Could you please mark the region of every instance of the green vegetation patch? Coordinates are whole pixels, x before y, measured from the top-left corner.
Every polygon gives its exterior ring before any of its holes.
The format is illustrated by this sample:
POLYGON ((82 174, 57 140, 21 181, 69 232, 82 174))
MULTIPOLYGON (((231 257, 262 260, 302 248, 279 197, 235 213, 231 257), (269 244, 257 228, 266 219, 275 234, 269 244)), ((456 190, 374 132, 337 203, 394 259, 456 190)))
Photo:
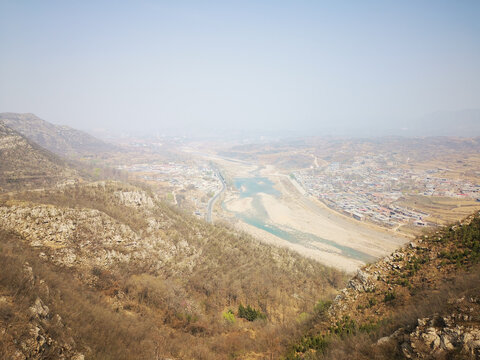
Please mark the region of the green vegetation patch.
POLYGON ((259 319, 266 319, 266 314, 263 313, 259 310, 255 309, 249 305, 245 308, 241 303, 238 308, 238 317, 241 318, 245 319, 249 321, 253 321, 259 319))

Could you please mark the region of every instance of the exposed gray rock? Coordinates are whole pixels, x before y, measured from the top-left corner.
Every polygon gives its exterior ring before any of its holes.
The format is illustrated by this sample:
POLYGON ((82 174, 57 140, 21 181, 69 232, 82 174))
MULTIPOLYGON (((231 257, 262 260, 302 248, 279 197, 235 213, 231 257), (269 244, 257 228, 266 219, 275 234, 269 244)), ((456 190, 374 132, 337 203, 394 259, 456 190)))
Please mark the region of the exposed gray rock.
POLYGON ((49 314, 50 309, 49 311, 48 305, 47 307, 40 298, 36 298, 36 299, 33 305, 29 308, 30 314, 33 317, 40 318, 38 319, 43 319, 47 318, 49 314))
POLYGON ((358 292, 366 292, 375 290, 375 283, 370 279, 370 275, 362 270, 358 270, 357 273, 354 278, 350 280, 348 284, 348 288, 350 288, 358 292))
POLYGON ((378 340, 376 344, 378 345, 382 345, 388 343, 391 339, 391 337, 389 336, 385 336, 387 337, 383 337, 378 340))
POLYGON ((154 207, 154 203, 151 197, 147 195, 145 191, 115 191, 115 195, 119 200, 121 204, 132 207, 144 207, 150 209, 154 207))
MULTIPOLYGON (((480 330, 475 326, 466 327, 455 322, 455 316, 441 317, 437 316, 433 318, 428 318, 418 319, 418 325, 414 331, 409 334, 409 341, 404 342, 401 346, 402 352, 406 358, 423 358, 425 350, 429 351, 429 355, 433 354, 438 355, 454 352, 458 352, 468 357, 477 358, 480 356, 480 330), (446 320, 442 326, 433 326, 439 319, 446 320)), ((465 321, 461 315, 458 321, 465 321)))
POLYGON ((432 327, 428 328, 427 328, 426 332, 422 333, 421 337, 426 345, 434 351, 436 351, 440 346, 441 342, 440 338, 437 333, 436 329, 432 327))
POLYGON ((480 330, 478 329, 472 329, 470 330, 465 332, 462 337, 463 348, 462 348, 465 353, 474 356, 479 356, 480 354, 480 330))

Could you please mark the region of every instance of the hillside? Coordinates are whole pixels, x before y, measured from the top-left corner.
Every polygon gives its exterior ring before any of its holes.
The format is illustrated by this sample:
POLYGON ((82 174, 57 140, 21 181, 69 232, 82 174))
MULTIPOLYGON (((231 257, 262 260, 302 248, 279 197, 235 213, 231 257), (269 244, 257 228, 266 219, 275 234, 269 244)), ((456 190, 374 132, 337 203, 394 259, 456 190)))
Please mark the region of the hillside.
POLYGON ((401 163, 408 161, 409 163, 418 164, 433 160, 446 163, 442 166, 455 166, 459 159, 462 165, 472 157, 477 157, 480 150, 480 137, 459 137, 447 136, 413 137, 387 136, 375 138, 359 138, 323 137, 313 136, 303 138, 285 139, 284 141, 261 144, 238 145, 219 151, 219 155, 249 161, 254 161, 266 164, 274 164, 291 169, 313 166, 313 155, 317 156, 322 164, 333 162, 353 162, 355 156, 374 156, 380 154, 386 154, 394 161, 401 163))
POLYGON ((52 152, 61 156, 74 157, 88 157, 100 155, 110 151, 114 151, 116 147, 106 143, 82 131, 65 126, 55 125, 41 119, 33 114, 4 113, 0 113, 0 122, 15 130, 29 139, 52 152))
POLYGON ((2 188, 7 190, 21 187, 23 188, 48 186, 77 178, 76 171, 68 167, 65 161, 48 151, 33 143, 15 131, 0 122, 0 191, 2 188))
POLYGON ((306 335, 293 346, 287 358, 294 359, 439 359, 479 359, 480 352, 480 275, 478 263, 480 259, 480 213, 476 213, 460 223, 420 238, 382 260, 363 268, 349 283, 332 302, 320 302, 316 307, 316 311, 305 326, 306 335))
MULTIPOLYGON (((475 214, 456 224, 421 237, 389 256, 360 270, 348 283, 345 274, 285 249, 270 246, 224 225, 209 225, 165 203, 149 189, 113 181, 85 182, 78 182, 80 172, 88 175, 89 168, 61 159, 0 121, 0 256, 0 359, 263 359, 406 359, 470 359, 480 357, 480 214, 475 214)), ((448 143, 455 153, 465 148, 470 152, 478 147, 478 139, 448 143)), ((36 119, 31 127, 32 137, 45 138, 37 134, 36 119)))
POLYGON ((115 182, 100 182, 39 191, 26 191, 2 196, 0 210, 0 259, 2 264, 8 264, 8 271, 0 273, 0 330, 3 334, 0 344, 0 354, 18 354, 18 358, 57 358, 61 352, 69 359, 149 359, 155 358, 186 359, 248 359, 269 357, 278 358, 285 350, 290 338, 297 333, 299 321, 321 296, 332 296, 336 288, 345 283, 343 274, 284 249, 267 246, 244 234, 239 234, 228 228, 199 221, 164 204, 148 191, 115 182))

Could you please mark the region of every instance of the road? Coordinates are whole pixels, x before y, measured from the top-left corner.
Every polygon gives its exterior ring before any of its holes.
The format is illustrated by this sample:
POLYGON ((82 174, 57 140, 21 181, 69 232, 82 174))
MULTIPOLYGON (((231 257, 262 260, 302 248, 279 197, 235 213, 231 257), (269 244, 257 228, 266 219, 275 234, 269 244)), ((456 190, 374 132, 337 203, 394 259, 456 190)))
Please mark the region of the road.
POLYGON ((222 189, 218 192, 209 200, 207 209, 206 220, 207 222, 212 223, 212 210, 214 205, 216 201, 219 197, 225 190, 226 189, 226 185, 225 181, 223 177, 220 173, 221 172, 217 171, 217 175, 220 180, 221 180, 222 184, 222 189))

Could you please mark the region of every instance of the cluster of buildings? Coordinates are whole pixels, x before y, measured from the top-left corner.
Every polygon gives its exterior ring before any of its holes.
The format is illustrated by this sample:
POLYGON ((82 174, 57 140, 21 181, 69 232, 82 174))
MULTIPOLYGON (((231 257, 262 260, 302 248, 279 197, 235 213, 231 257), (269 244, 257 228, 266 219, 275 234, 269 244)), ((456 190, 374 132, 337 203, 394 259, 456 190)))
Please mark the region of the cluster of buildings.
POLYGON ((222 183, 215 168, 207 162, 191 163, 185 163, 170 162, 166 163, 124 165, 117 167, 120 170, 135 173, 137 178, 152 182, 156 182, 163 185, 164 190, 170 195, 172 201, 177 204, 181 204, 185 207, 191 208, 194 214, 203 218, 206 213, 209 199, 222 188, 222 183))
POLYGON ((346 163, 333 162, 322 168, 312 168, 292 173, 295 178, 309 194, 321 200, 328 206, 360 221, 367 220, 389 227, 394 227, 406 224, 421 226, 427 225, 426 220, 429 214, 413 209, 409 209, 398 205, 395 203, 405 194, 418 194, 428 196, 466 197, 476 199, 480 198, 480 185, 476 185, 463 180, 452 180, 440 176, 446 169, 435 169, 415 172, 411 170, 402 168, 394 162, 388 160, 382 155, 376 156, 355 157, 352 162, 346 163))
POLYGON ((471 183, 467 181, 456 179, 450 179, 442 177, 437 177, 432 174, 437 170, 427 170, 424 179, 424 184, 423 195, 428 196, 439 196, 457 198, 468 198, 480 200, 480 185, 471 183))

